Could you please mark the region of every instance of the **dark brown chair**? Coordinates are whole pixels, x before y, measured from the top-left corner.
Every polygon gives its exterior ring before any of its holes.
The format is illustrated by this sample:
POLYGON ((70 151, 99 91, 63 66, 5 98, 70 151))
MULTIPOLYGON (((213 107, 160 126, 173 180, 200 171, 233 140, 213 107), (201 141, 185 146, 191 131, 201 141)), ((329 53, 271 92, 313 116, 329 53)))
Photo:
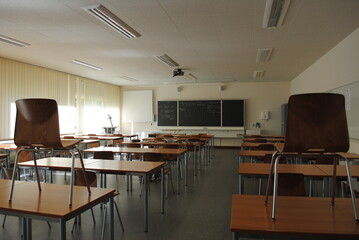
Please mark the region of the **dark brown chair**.
MULTIPOLYGON (((94 152, 93 158, 96 159, 113 160, 114 160, 114 153, 111 151, 103 151, 99 152, 94 152)), ((104 183, 105 185, 107 180, 106 178, 106 174, 101 174, 101 187, 103 187, 104 183)), ((119 184, 118 175, 116 175, 116 187, 117 193, 119 190, 119 184)))
MULTIPOLYGON (((350 171, 349 160, 338 153, 343 152, 347 152, 349 148, 349 139, 348 128, 346 119, 345 104, 345 100, 343 95, 330 93, 311 93, 306 94, 293 95, 289 99, 288 106, 286 134, 284 144, 276 144, 277 151, 273 156, 270 169, 269 178, 271 178, 274 170, 273 199, 272 214, 273 221, 275 216, 278 176, 278 163, 280 159, 286 155, 296 153, 298 157, 304 156, 309 158, 311 154, 316 157, 324 156, 333 156, 335 160, 333 163, 333 176, 332 205, 334 201, 336 186, 336 166, 338 157, 344 159, 346 166, 349 186, 351 194, 355 220, 359 221, 357 208, 350 171)), ((267 204, 269 189, 271 184, 268 183, 265 201, 267 204)))
MULTIPOLYGON (((170 167, 164 167, 163 172, 165 179, 165 193, 166 199, 168 196, 168 178, 170 174, 171 178, 170 179, 173 192, 175 193, 174 187, 173 185, 172 174, 171 176, 172 171, 170 167)), ((154 162, 165 161, 162 154, 158 153, 145 153, 143 157, 143 160, 146 161, 150 161, 154 162)), ((156 174, 154 175, 158 175, 162 172, 158 171, 154 173, 156 174)), ((141 190, 142 192, 142 189, 141 190)))
MULTIPOLYGON (((97 187, 97 177, 95 172, 90 171, 86 171, 84 172, 81 170, 76 169, 75 172, 76 173, 75 184, 77 186, 85 186, 88 184, 92 187, 97 187)), ((117 204, 114 200, 114 205, 119 219, 122 230, 123 231, 124 231, 124 227, 122 221, 118 208, 117 204)), ((106 216, 104 216, 102 231, 102 235, 101 239, 104 239, 104 228, 106 224, 106 216)), ((92 216, 94 223, 96 223, 94 215, 92 208, 91 209, 92 216)), ((74 224, 72 230, 73 232, 74 227, 77 222, 77 218, 75 218, 74 224)), ((117 193, 114 193, 114 197, 119 195, 118 191, 117 193)), ((104 210, 106 215, 106 207, 104 210)), ((106 206, 105 204, 102 206, 106 206)))
POLYGON ((258 150, 262 150, 269 151, 274 150, 274 146, 273 144, 269 144, 265 143, 266 144, 261 144, 258 146, 258 150))
MULTIPOLYGON (((39 191, 41 190, 40 180, 36 163, 36 153, 43 152, 58 152, 69 151, 72 156, 71 180, 70 182, 69 205, 72 206, 72 199, 74 175, 74 163, 76 152, 80 158, 82 169, 85 172, 81 151, 76 147, 82 140, 72 139, 65 139, 61 140, 60 136, 58 112, 58 107, 56 101, 51 99, 37 99, 27 99, 15 100, 17 110, 15 127, 14 140, 15 144, 19 147, 21 147, 16 154, 14 166, 14 171, 12 179, 11 189, 9 193, 9 203, 12 199, 13 191, 19 156, 24 151, 28 151, 32 153, 32 157, 34 161, 39 191)), ((88 191, 90 195, 90 189, 88 185, 88 191)))
POLYGON ((264 138, 255 138, 253 142, 258 143, 265 143, 268 141, 264 138))
POLYGON ((291 173, 278 173, 278 184, 277 195, 280 196, 301 196, 303 197, 307 195, 306 193, 304 176, 303 174, 291 173))

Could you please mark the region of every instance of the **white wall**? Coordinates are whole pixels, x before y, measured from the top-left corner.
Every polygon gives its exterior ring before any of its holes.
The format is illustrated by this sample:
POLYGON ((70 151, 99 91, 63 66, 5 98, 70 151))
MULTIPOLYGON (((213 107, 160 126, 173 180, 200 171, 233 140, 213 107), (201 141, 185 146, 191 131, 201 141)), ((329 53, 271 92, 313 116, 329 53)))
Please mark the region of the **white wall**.
MULTIPOLYGON (((311 66, 298 76, 291 82, 291 94, 295 94, 309 92, 324 92, 359 80, 359 27, 351 34, 326 54, 311 66)), ((359 140, 351 139, 350 151, 352 152, 359 153, 359 140)))
MULTIPOLYGON (((157 115, 157 101, 168 100, 210 100, 233 99, 246 99, 246 117, 245 124, 247 129, 254 129, 253 124, 258 121, 262 123, 262 134, 280 134, 280 124, 281 114, 280 110, 281 104, 287 102, 291 85, 287 82, 253 83, 245 82, 247 83, 206 84, 174 85, 146 86, 138 87, 122 86, 121 91, 142 90, 153 90, 153 107, 155 115, 157 115), (261 111, 270 111, 270 118, 268 121, 260 120, 260 115, 261 111), (225 85, 225 91, 220 91, 220 85, 225 85), (177 91, 177 86, 181 86, 181 91, 177 91)), ((133 132, 142 134, 143 136, 150 132, 156 132, 160 131, 157 127, 157 122, 153 122, 149 123, 134 123, 133 132)), ((131 124, 122 122, 122 132, 127 133, 131 133, 131 124)))

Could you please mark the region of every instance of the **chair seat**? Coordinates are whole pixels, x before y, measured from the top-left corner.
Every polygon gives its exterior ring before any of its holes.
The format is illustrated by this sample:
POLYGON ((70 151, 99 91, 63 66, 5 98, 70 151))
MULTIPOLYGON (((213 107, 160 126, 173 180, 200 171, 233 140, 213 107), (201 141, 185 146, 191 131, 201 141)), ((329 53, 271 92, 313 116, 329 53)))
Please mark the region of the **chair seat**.
POLYGON ((63 139, 62 138, 61 143, 64 149, 65 148, 71 148, 78 144, 83 140, 80 139, 63 139))

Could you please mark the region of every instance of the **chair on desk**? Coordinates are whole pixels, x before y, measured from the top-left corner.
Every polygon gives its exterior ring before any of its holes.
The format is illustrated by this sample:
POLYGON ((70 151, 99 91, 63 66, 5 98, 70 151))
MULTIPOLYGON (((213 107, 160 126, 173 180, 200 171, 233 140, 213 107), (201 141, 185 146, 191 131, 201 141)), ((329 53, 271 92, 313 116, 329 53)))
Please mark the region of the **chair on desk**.
MULTIPOLYGON (((22 99, 15 102, 17 110, 14 137, 14 143, 19 147, 21 147, 16 154, 14 166, 14 172, 12 178, 11 188, 9 194, 9 202, 11 202, 13 194, 15 180, 19 156, 22 152, 27 151, 31 152, 34 163, 37 179, 39 191, 41 191, 40 179, 36 162, 36 154, 54 152, 60 152, 69 151, 72 156, 72 162, 69 201, 69 205, 72 206, 72 200, 75 156, 77 152, 80 159, 82 170, 85 171, 81 151, 76 147, 82 140, 70 139, 65 139, 61 140, 59 128, 58 107, 56 101, 52 99, 22 99)), ((90 195, 90 189, 88 185, 88 191, 90 195)))
POLYGON ((332 204, 334 204, 336 185, 336 165, 339 157, 345 160, 348 180, 348 184, 350 189, 355 220, 359 221, 356 201, 352 184, 349 164, 349 160, 345 157, 340 155, 340 152, 347 152, 349 148, 349 138, 346 117, 344 96, 339 94, 325 93, 312 93, 306 94, 293 95, 289 99, 288 106, 286 136, 283 144, 276 144, 277 151, 273 154, 267 187, 265 202, 267 203, 271 185, 271 180, 274 170, 272 213, 272 219, 275 220, 276 202, 278 178, 278 163, 281 158, 289 155, 292 156, 294 155, 299 157, 303 156, 308 157, 312 155, 316 157, 326 157, 330 158, 334 157, 333 166, 333 173, 332 204))

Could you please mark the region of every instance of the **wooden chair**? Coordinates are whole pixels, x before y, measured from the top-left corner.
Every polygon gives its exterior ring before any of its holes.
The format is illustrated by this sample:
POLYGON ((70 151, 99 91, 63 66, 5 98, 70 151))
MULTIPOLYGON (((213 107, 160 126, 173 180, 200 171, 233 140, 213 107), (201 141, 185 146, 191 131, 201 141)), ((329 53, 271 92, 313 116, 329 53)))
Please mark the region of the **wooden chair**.
MULTIPOLYGON (((36 153, 58 152, 69 151, 72 156, 72 162, 69 201, 69 205, 72 205, 74 166, 76 152, 80 159, 82 170, 85 171, 81 151, 76 147, 82 140, 70 139, 65 139, 61 140, 59 128, 58 107, 56 101, 52 99, 37 99, 22 99, 15 102, 17 110, 15 128, 14 141, 17 146, 21 147, 16 154, 14 166, 14 171, 12 179, 11 188, 9 194, 9 202, 11 202, 13 193, 19 155, 24 151, 28 151, 32 153, 32 157, 34 161, 39 191, 41 191, 40 179, 36 162, 36 153)), ((88 185, 88 192, 91 193, 88 185)))
MULTIPOLYGON (((94 152, 93 158, 96 159, 113 160, 114 160, 114 153, 111 151, 104 151, 100 152, 94 152)), ((106 185, 106 174, 101 174, 101 186, 102 188, 105 183, 106 185)), ((116 173, 116 187, 117 193, 119 190, 119 183, 118 176, 116 173)))
POLYGON ((348 184, 350 189, 354 214, 355 220, 359 221, 356 200, 352 184, 352 180, 350 172, 349 160, 340 154, 340 152, 347 152, 349 148, 349 139, 348 128, 346 119, 345 104, 344 96, 339 94, 325 93, 311 93, 306 94, 292 95, 289 99, 288 106, 286 135, 284 144, 276 144, 277 150, 272 158, 269 176, 270 180, 267 187, 265 202, 267 204, 271 179, 274 172, 272 219, 275 220, 276 201, 278 178, 278 163, 281 157, 295 154, 299 157, 301 156, 310 157, 310 155, 317 157, 323 156, 328 157, 334 157, 333 168, 333 173, 332 204, 334 204, 336 185, 336 166, 339 157, 345 160, 348 180, 348 184))
MULTIPOLYGON (((168 196, 168 178, 170 174, 171 178, 170 179, 173 192, 174 194, 175 192, 173 184, 172 175, 171 176, 172 171, 170 167, 166 167, 163 169, 163 173, 165 178, 165 193, 166 199, 168 196)), ((146 153, 145 155, 144 153, 143 160, 146 161, 153 161, 151 162, 165 161, 163 158, 162 154, 156 153, 146 153)), ((155 171, 155 175, 159 175, 161 171, 157 171, 156 173, 155 171)), ((142 187, 141 189, 141 194, 142 192, 142 187)))
POLYGON ((258 143, 265 143, 268 141, 264 138, 255 138, 253 142, 258 143))
POLYGON ((269 144, 265 143, 266 144, 261 144, 258 146, 258 150, 262 150, 269 151, 274 150, 274 146, 273 144, 269 144))
MULTIPOLYGON (((81 170, 76 169, 75 172, 76 176, 75 181, 75 185, 78 186, 85 186, 88 184, 92 187, 97 187, 97 177, 95 172, 90 171, 86 171, 84 172, 81 170)), ((103 221, 101 239, 104 239, 104 231, 106 223, 106 204, 103 204, 104 208, 105 214, 103 221)), ((114 205, 119 219, 122 230, 124 232, 124 228, 123 224, 118 208, 117 204, 114 200, 114 205)), ((95 225, 95 223, 96 223, 92 207, 91 209, 92 217, 95 225)), ((74 227, 77 222, 77 218, 76 217, 73 225, 72 232, 74 229, 74 227)), ((119 195, 118 191, 114 193, 114 197, 119 195)))

